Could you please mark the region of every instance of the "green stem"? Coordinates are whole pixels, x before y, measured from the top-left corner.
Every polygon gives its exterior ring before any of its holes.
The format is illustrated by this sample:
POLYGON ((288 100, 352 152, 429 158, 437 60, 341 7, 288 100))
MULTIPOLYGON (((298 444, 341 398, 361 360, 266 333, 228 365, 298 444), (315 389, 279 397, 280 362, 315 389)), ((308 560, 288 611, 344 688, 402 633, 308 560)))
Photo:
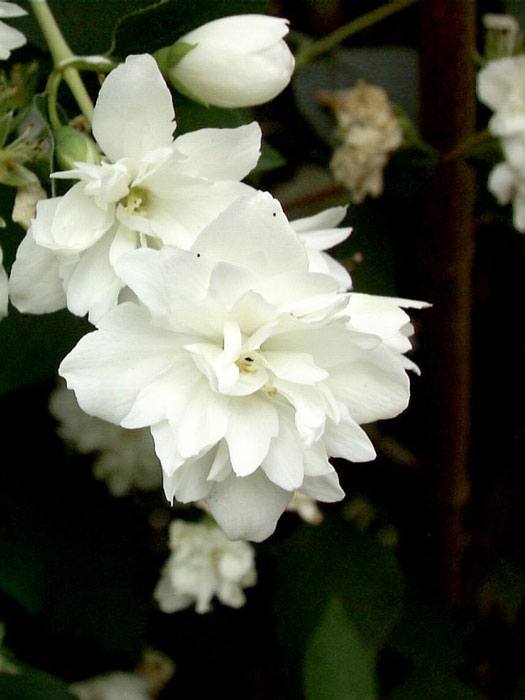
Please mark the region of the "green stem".
POLYGON ((378 22, 404 9, 415 2, 417 0, 393 0, 375 9, 340 27, 330 34, 323 38, 306 45, 298 51, 296 58, 296 67, 300 67, 310 62, 316 57, 333 49, 340 45, 345 39, 355 34, 372 26, 378 22))
POLYGON ((57 108, 57 96, 59 87, 62 80, 62 76, 58 71, 53 71, 48 80, 46 88, 48 113, 52 127, 56 129, 62 125, 58 115, 57 108))
MULTIPOLYGON (((50 50, 55 67, 59 70, 62 61, 73 58, 73 54, 65 40, 51 12, 46 0, 30 0, 33 11, 50 50)), ((84 116, 91 122, 94 107, 90 97, 84 85, 77 69, 73 67, 63 68, 63 76, 84 116)))
POLYGON ((446 162, 457 160, 463 157, 468 156, 473 149, 492 138, 493 138, 488 128, 482 130, 471 135, 462 141, 453 149, 442 156, 442 160, 446 162))

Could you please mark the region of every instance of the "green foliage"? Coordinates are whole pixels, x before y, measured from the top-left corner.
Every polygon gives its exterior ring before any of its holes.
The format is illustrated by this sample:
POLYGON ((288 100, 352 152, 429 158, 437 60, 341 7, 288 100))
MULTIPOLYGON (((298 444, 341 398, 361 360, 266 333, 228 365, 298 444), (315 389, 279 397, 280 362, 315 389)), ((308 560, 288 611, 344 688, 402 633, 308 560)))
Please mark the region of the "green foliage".
POLYGON ((312 637, 306 652, 304 664, 304 687, 307 700, 369 700, 376 696, 376 687, 373 658, 364 646, 359 634, 347 613, 343 604, 337 597, 331 597, 319 625, 312 637))
POLYGON ((60 680, 50 675, 32 668, 22 669, 21 675, 0 675, 0 696, 6 700, 73 700, 74 696, 69 692, 67 684, 60 680))
POLYGON ((329 601, 335 596, 343 607, 353 630, 363 648, 372 659, 382 646, 401 613, 403 589, 403 579, 394 552, 380 544, 376 537, 367 533, 358 532, 352 525, 335 519, 329 519, 319 527, 301 526, 278 550, 276 578, 276 613, 278 630, 284 654, 290 657, 287 664, 292 674, 297 674, 309 644, 322 622, 323 611, 328 609, 329 601))
POLYGON ((389 697, 393 700, 417 700, 423 697, 432 700, 447 700, 451 698, 461 698, 461 700, 481 700, 482 696, 474 688, 460 681, 457 675, 458 669, 464 661, 464 647, 468 629, 461 625, 451 610, 439 601, 423 598, 413 589, 407 597, 404 613, 388 642, 388 646, 404 656, 410 663, 412 667, 405 680, 389 697))

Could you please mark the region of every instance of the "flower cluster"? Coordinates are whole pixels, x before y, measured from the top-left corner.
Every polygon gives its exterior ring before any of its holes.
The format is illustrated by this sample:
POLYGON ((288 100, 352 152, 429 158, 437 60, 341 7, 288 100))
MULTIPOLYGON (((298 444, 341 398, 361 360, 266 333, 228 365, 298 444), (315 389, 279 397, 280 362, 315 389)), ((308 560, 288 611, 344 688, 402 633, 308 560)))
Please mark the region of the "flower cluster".
MULTIPOLYGON (((57 394, 52 404, 64 437, 84 452, 98 450, 97 475, 107 481, 114 494, 157 484, 158 475, 147 440, 151 431, 168 499, 184 503, 201 501, 230 539, 259 541, 269 536, 289 504, 316 522, 319 518, 312 501, 333 502, 345 496, 329 458, 338 456, 357 463, 374 459, 375 451, 361 424, 395 416, 406 407, 409 397, 408 369, 418 369, 406 357, 413 329, 403 308, 425 306, 421 303, 352 293, 349 273, 325 252, 348 237, 351 229, 340 226, 347 209, 339 206, 290 223, 276 199, 241 182, 256 165, 260 152, 261 130, 256 122, 233 129, 202 129, 174 138, 175 118, 172 97, 154 58, 148 55, 132 55, 110 73, 103 83, 93 114, 93 144, 88 158, 53 176, 75 182, 64 195, 38 201, 35 216, 19 249, 10 276, 10 299, 21 312, 46 313, 65 307, 96 325, 63 360, 59 370, 85 413, 113 424, 81 423, 65 394, 57 394)), ((267 99, 288 82, 292 68, 282 38, 287 30, 283 20, 256 18, 253 25, 257 40, 246 35, 238 46, 248 73, 256 66, 282 66, 279 80, 267 67, 273 88, 255 83, 251 102, 267 99)), ((175 65, 178 83, 221 48, 221 33, 240 28, 234 17, 227 24, 213 22, 183 38, 184 50, 175 65)), ((214 591, 232 606, 250 577, 251 564, 207 576, 197 607, 205 610, 214 591)), ((182 579, 170 575, 171 606, 187 605, 190 594, 182 579)), ((384 95, 359 85, 351 102, 386 105, 384 95)), ((383 110, 379 125, 391 137, 382 143, 382 155, 395 146, 391 115, 383 110)), ((173 557, 178 563, 187 556, 187 547, 178 543, 173 557)), ((224 536, 217 531, 211 538, 219 546, 224 536)), ((351 122, 348 135, 362 127, 351 122)))
POLYGON ((350 191, 354 202, 362 202, 367 195, 378 197, 383 192, 383 172, 391 153, 402 145, 403 135, 402 130, 384 90, 377 86, 368 84, 361 80, 353 88, 332 93, 325 91, 321 92, 319 98, 321 103, 334 111, 338 125, 337 136, 342 143, 334 152, 330 165, 335 179, 350 191))
POLYGON ((181 520, 175 520, 170 527, 170 548, 172 552, 164 568, 155 592, 155 597, 162 611, 170 613, 195 605, 196 612, 203 613, 211 611, 211 600, 216 596, 220 602, 234 608, 241 607, 245 602, 244 588, 255 585, 257 577, 254 562, 254 551, 252 546, 243 541, 230 541, 218 527, 207 522, 197 523, 187 523, 181 520))
POLYGON ((525 233, 525 55, 504 57, 490 62, 478 72, 477 91, 480 100, 495 112, 489 122, 489 132, 500 140, 505 161, 496 165, 490 174, 488 185, 490 190, 502 206, 513 202, 513 215, 515 228, 525 233))

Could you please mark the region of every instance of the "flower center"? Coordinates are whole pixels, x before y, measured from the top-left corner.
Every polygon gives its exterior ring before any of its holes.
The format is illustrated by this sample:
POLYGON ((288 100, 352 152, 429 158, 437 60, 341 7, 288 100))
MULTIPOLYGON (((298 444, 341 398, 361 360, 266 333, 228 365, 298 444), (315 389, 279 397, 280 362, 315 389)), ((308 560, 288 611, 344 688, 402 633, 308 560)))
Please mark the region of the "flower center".
POLYGON ((240 357, 235 363, 238 368, 242 374, 248 374, 256 372, 260 367, 260 361, 255 353, 249 353, 251 354, 246 354, 240 357))
POLYGON ((121 200, 122 205, 124 206, 129 214, 146 214, 149 197, 147 190, 139 187, 132 187, 126 197, 121 200))

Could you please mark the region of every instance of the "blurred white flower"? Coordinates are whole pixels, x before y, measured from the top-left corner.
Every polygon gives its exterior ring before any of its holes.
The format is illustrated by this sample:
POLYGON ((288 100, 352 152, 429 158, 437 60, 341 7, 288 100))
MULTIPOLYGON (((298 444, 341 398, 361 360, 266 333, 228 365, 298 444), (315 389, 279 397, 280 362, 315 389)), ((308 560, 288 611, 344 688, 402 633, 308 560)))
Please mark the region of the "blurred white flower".
POLYGON ((501 145, 506 161, 495 166, 490 174, 488 187, 502 206, 513 202, 514 224, 519 231, 525 232, 525 54, 491 61, 479 71, 477 81, 478 98, 495 112, 489 123, 490 132, 501 140, 501 145))
POLYGON ((71 693, 80 700, 152 700, 148 690, 148 684, 145 678, 135 673, 119 672, 112 672, 72 684, 69 689, 71 693))
POLYGON ((257 105, 267 102, 277 96, 289 83, 294 69, 294 58, 283 39, 288 32, 288 20, 255 14, 248 14, 221 18, 201 26, 182 37, 178 42, 194 47, 168 71, 175 88, 203 102, 221 107, 234 108, 257 105))
POLYGON ((8 288, 8 278, 5 269, 3 265, 3 252, 0 246, 0 319, 4 318, 8 312, 8 303, 9 299, 8 288))
POLYGON ((164 486, 168 499, 186 502, 205 500, 215 519, 231 539, 262 540, 270 535, 295 490, 327 503, 344 497, 329 455, 360 462, 375 459, 374 448, 360 424, 395 416, 405 408, 409 399, 409 384, 402 352, 378 335, 348 326, 348 295, 341 292, 339 283, 329 275, 310 272, 307 251, 281 211, 279 203, 266 193, 239 199, 200 234, 189 252, 172 249, 136 251, 118 261, 118 273, 144 306, 125 302, 101 320, 98 330, 84 337, 62 363, 60 371, 85 411, 128 428, 151 427, 164 475, 164 486))
POLYGON ((215 595, 222 604, 235 608, 241 607, 245 602, 244 588, 255 585, 257 578, 255 566, 255 555, 253 547, 245 541, 230 541, 217 526, 208 522, 196 523, 188 523, 177 519, 170 524, 170 548, 172 553, 167 561, 155 591, 154 596, 163 612, 170 613, 195 605, 196 612, 205 613, 211 610, 211 601, 215 595))
POLYGON ((182 135, 173 141, 174 112, 171 94, 153 58, 147 54, 129 57, 104 80, 93 114, 93 135, 108 159, 100 164, 78 162, 73 170, 55 173, 55 177, 80 180, 63 196, 41 201, 37 205, 37 216, 20 247, 11 275, 11 299, 21 312, 38 313, 53 311, 66 305, 74 313, 81 316, 89 313, 90 320, 95 321, 118 302, 123 283, 114 270, 121 255, 138 247, 157 247, 173 245, 188 249, 198 233, 235 199, 254 190, 240 182, 257 163, 260 150, 260 128, 255 122, 235 129, 204 129, 182 135))
MULTIPOLYGON (((0 21, 0 59, 5 60, 9 58, 12 51, 22 46, 26 43, 26 39, 22 32, 0 21)), ((15 3, 2 1, 0 4, 0 20, 26 15, 28 13, 15 3)))
POLYGON ((344 219, 348 207, 338 206, 323 211, 313 216, 295 220, 290 222, 292 227, 298 234, 300 239, 305 246, 309 262, 309 271, 328 274, 338 281, 342 290, 348 290, 352 284, 350 275, 344 266, 329 255, 325 251, 346 240, 352 231, 350 227, 336 227, 344 219))
POLYGON ((12 215, 12 220, 26 230, 30 227, 32 219, 36 216, 36 206, 39 201, 48 197, 41 185, 39 181, 35 177, 35 181, 25 186, 17 188, 12 215))
POLYGON ((361 79, 353 88, 332 93, 323 90, 319 96, 320 102, 334 111, 338 126, 336 134, 342 143, 334 152, 330 165, 334 178, 349 190, 353 201, 359 204, 367 195, 378 197, 383 192, 383 171, 393 151, 400 147, 403 140, 403 132, 385 91, 380 87, 367 84, 361 79))
POLYGON ((59 423, 57 432, 62 439, 82 454, 97 453, 93 467, 95 478, 105 482, 113 496, 125 496, 133 490, 151 491, 160 488, 162 483, 160 463, 155 453, 150 431, 146 429, 128 430, 86 414, 78 405, 74 393, 62 384, 51 394, 49 408, 51 413, 59 423))
POLYGON ((314 499, 306 495, 296 491, 293 496, 287 507, 287 511, 294 512, 298 514, 304 521, 310 524, 317 525, 321 523, 323 519, 323 515, 314 499))
POLYGON ((522 170, 512 167, 509 163, 503 162, 494 167, 489 176, 488 187, 489 191, 495 196, 500 205, 506 205, 512 202, 513 206, 513 222, 516 229, 521 232, 525 232, 525 166, 522 170))

